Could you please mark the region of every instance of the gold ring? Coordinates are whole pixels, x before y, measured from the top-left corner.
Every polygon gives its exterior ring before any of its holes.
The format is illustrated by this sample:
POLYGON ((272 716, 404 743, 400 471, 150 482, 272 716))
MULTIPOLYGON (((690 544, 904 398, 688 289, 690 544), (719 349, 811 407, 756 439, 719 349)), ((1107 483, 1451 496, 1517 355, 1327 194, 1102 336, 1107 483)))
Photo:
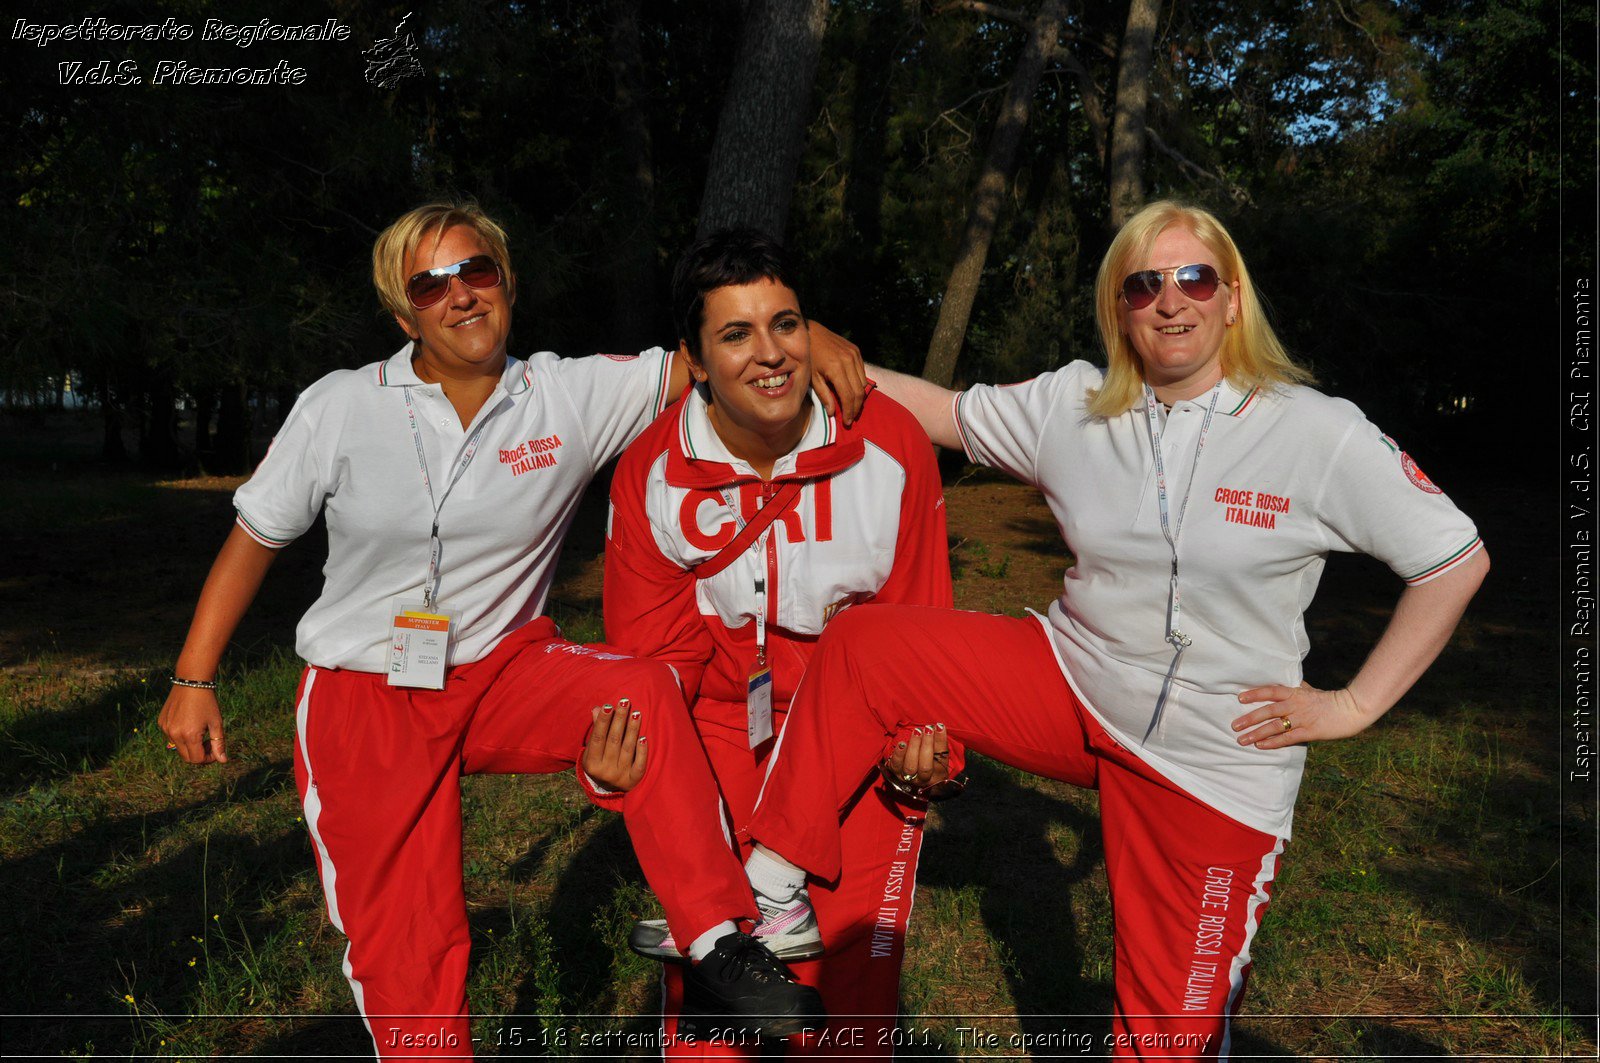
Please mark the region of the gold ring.
POLYGON ((902 775, 902 781, 908 783, 914 783, 916 780, 916 773, 906 773, 902 775))
POLYGON ((1293 729, 1293 725, 1287 716, 1279 717, 1282 728, 1282 732, 1285 733, 1293 729))

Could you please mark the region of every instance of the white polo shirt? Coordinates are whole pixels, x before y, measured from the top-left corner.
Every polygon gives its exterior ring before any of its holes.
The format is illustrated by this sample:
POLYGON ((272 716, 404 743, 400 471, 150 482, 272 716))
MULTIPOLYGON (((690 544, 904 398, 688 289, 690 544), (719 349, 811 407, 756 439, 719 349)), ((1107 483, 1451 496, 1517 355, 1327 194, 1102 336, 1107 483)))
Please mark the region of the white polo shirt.
MULTIPOLYGON (((1330 550, 1364 552, 1379 558, 1411 585, 1425 582, 1460 564, 1482 547, 1473 523, 1351 403, 1302 387, 1241 391, 1224 381, 1193 485, 1179 540, 1181 628, 1190 638, 1157 730, 1144 740, 1174 651, 1165 640, 1171 552, 1162 530, 1145 404, 1107 421, 1087 415, 1088 391, 1100 385, 1104 371, 1081 360, 1016 386, 976 386, 956 398, 953 411, 968 457, 1039 486, 1075 559, 1046 621, 1062 669, 1079 698, 1116 739, 1185 791, 1246 825, 1287 839, 1306 747, 1266 750, 1238 745, 1230 722, 1244 711, 1236 694, 1262 684, 1298 685, 1309 646, 1303 620, 1330 550)), ((1179 403, 1163 418, 1162 441, 1171 522, 1177 522, 1211 393, 1179 403)))
POLYGON ((463 427, 439 384, 421 382, 412 365, 410 343, 386 361, 325 376, 302 393, 254 475, 234 495, 239 525, 264 546, 281 547, 305 532, 325 507, 329 540, 323 592, 297 625, 296 652, 313 666, 383 672, 393 599, 419 597, 428 572, 433 506, 420 468, 405 401, 411 397, 435 498, 442 497, 439 604, 460 616, 450 664, 473 662, 488 654, 502 637, 542 613, 565 532, 594 473, 638 435, 665 405, 672 355, 658 348, 630 357, 603 355, 571 359, 540 351, 525 362, 509 357, 502 377, 470 426, 463 427), (447 497, 443 490, 474 431, 479 435, 475 455, 447 497))

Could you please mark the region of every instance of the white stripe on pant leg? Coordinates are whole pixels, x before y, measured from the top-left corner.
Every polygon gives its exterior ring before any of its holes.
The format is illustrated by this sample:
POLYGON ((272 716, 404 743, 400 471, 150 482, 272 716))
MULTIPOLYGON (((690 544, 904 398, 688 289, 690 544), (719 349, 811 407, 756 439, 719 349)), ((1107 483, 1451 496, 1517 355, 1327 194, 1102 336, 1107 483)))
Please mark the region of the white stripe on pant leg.
MULTIPOLYGON (((307 742, 309 704, 317 672, 315 668, 308 668, 303 691, 296 713, 297 737, 307 776, 307 784, 303 807, 305 821, 317 854, 329 917, 335 928, 344 934, 345 929, 338 907, 336 887, 337 872, 319 831, 320 814, 322 810, 307 742)), ((364 1003, 364 988, 354 976, 349 956, 350 948, 347 935, 347 947, 342 958, 342 970, 352 989, 357 1008, 377 1052, 378 1046, 364 1003)))
POLYGON ((1257 910, 1270 899, 1265 888, 1274 879, 1277 859, 1283 850, 1284 841, 1281 837, 1275 840, 1273 849, 1263 856, 1260 868, 1253 884, 1253 891, 1247 903, 1243 942, 1239 951, 1230 963, 1229 974, 1229 991, 1224 1010, 1224 1028, 1219 1060, 1229 1060, 1231 1052, 1231 1022, 1238 999, 1243 987, 1244 969, 1250 962, 1250 946, 1258 926, 1257 910))

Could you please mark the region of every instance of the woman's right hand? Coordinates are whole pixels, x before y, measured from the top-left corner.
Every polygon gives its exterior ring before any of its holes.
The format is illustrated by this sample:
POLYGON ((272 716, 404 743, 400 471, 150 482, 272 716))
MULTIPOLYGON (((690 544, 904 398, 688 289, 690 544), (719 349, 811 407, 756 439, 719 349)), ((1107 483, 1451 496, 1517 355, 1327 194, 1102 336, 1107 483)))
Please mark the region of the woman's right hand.
POLYGON ((174 685, 160 713, 158 724, 180 756, 190 764, 226 763, 223 721, 214 690, 174 685))

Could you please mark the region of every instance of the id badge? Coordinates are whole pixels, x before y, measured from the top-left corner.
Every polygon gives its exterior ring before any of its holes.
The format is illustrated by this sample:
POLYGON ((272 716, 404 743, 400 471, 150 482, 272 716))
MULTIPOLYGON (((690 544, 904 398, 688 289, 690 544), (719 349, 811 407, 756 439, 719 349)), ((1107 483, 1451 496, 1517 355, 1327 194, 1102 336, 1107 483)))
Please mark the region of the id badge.
POLYGON ((772 691, 773 678, 770 667, 762 667, 750 674, 747 685, 747 730, 750 748, 754 750, 773 736, 772 716, 773 712, 772 691))
POLYGON ((393 608, 388 650, 387 685, 394 687, 444 689, 445 673, 455 619, 454 614, 427 607, 420 601, 396 601, 393 608))

